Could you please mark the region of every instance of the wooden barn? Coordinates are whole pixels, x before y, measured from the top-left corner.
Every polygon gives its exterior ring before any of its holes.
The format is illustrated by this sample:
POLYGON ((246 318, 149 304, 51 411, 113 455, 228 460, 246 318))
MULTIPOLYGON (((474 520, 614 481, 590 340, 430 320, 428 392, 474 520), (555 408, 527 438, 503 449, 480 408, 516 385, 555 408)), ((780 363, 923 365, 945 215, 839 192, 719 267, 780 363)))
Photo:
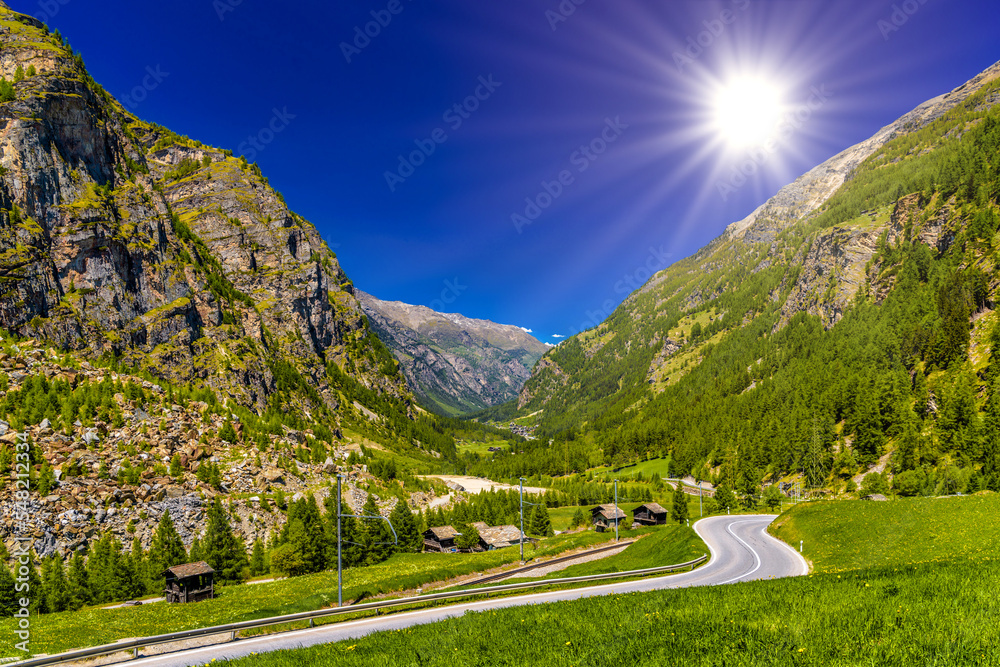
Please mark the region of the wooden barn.
POLYGON ((613 529, 618 523, 627 518, 623 511, 612 504, 598 505, 591 510, 592 516, 592 522, 598 532, 603 532, 606 530, 613 529))
POLYGON ((633 518, 634 522, 644 526, 659 525, 666 525, 668 517, 668 511, 656 503, 646 503, 633 510, 633 518))
MULTIPOLYGON (((517 526, 511 525, 491 527, 479 528, 480 540, 480 550, 487 551, 509 547, 519 544, 522 536, 521 532, 517 526)), ((526 539, 523 541, 527 542, 530 540, 526 539)))
POLYGON ((186 603, 214 598, 214 569, 203 561, 194 563, 179 565, 168 568, 162 573, 165 578, 165 585, 164 594, 167 602, 186 603))
POLYGON ((455 544, 455 539, 459 534, 453 526, 447 526, 430 528, 423 533, 424 545, 424 551, 433 552, 457 552, 458 548, 455 544))

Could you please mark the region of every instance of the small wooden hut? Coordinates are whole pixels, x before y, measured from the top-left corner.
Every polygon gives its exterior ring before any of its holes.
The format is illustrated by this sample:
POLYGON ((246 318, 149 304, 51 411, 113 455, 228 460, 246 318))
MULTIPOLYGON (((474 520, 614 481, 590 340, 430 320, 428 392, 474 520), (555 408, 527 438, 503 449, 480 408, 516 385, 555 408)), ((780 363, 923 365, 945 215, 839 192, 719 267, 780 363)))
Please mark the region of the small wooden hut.
POLYGON ((175 566, 166 569, 163 573, 165 580, 164 594, 167 602, 185 603, 214 598, 214 569, 203 561, 175 566))
POLYGON ((592 515, 592 521, 598 533, 607 530, 612 529, 621 521, 627 518, 625 513, 619 508, 612 504, 607 504, 594 507, 591 511, 592 515))
POLYGON ((664 525, 667 523, 668 511, 656 503, 646 503, 633 510, 633 518, 634 522, 644 526, 659 525, 664 525))
POLYGON ((454 527, 450 526, 435 527, 430 528, 423 533, 424 545, 424 550, 430 552, 457 552, 458 549, 455 543, 455 539, 459 534, 454 527))
MULTIPOLYGON (((512 525, 503 525, 505 526, 489 527, 479 530, 480 538, 480 542, 479 546, 481 550, 486 551, 510 547, 519 544, 522 536, 520 529, 516 526, 512 525)), ((523 541, 530 542, 526 537, 523 541)))

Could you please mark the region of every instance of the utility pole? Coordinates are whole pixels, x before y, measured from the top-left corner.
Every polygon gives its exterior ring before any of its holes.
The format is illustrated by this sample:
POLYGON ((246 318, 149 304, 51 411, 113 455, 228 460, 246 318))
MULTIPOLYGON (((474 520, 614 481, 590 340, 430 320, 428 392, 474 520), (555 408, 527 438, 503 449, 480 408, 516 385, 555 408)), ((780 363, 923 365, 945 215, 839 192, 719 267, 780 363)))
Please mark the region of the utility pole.
POLYGON ((341 508, 342 492, 342 476, 338 472, 337 477, 337 560, 338 582, 338 608, 342 606, 342 563, 341 540, 341 516, 342 512, 341 508))
POLYGON ((519 478, 520 490, 520 533, 519 537, 520 553, 520 560, 523 565, 524 562, 523 550, 524 528, 524 523, 523 508, 524 504, 523 497, 523 485, 524 477, 519 478))
POLYGON ((619 519, 617 515, 619 510, 618 509, 618 489, 617 487, 618 481, 617 479, 614 480, 615 498, 615 536, 616 542, 619 541, 619 519))

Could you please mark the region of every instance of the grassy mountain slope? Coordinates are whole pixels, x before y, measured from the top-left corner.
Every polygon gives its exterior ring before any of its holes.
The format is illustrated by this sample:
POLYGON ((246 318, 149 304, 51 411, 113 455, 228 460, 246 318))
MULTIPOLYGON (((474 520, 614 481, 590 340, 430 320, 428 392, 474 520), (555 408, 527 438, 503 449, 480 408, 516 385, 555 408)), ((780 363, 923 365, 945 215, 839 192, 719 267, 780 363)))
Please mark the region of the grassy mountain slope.
MULTIPOLYGON (((678 471, 708 474, 751 493, 764 475, 806 474, 812 484, 839 485, 870 467, 921 476, 921 489, 933 489, 948 477, 978 486, 997 472, 994 437, 982 420, 993 415, 990 357, 996 275, 995 249, 1000 189, 996 159, 1000 67, 996 66, 956 91, 926 105, 851 153, 857 158, 843 184, 822 204, 809 180, 828 170, 815 170, 694 256, 667 268, 634 294, 603 324, 560 345, 541 360, 518 400, 523 414, 541 411, 540 434, 570 442, 577 461, 623 462, 648 456, 671 455, 678 471), (808 202, 796 208, 786 203, 796 199, 808 202)), ((521 455, 503 454, 481 470, 497 474, 561 473, 568 455, 550 456, 540 442, 521 455)))

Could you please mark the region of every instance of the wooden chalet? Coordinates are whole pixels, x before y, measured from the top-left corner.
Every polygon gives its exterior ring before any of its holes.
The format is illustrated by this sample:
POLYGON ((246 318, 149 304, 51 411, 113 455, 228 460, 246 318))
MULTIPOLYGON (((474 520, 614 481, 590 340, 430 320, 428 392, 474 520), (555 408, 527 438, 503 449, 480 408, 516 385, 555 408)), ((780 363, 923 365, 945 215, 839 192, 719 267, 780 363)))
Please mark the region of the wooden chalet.
POLYGON ((633 518, 634 522, 644 526, 657 525, 666 525, 669 512, 657 503, 646 503, 633 510, 633 518))
POLYGON ((195 602, 214 598, 214 569, 203 561, 194 563, 179 565, 168 568, 162 573, 165 578, 164 595, 168 603, 174 602, 179 603, 195 602))
MULTIPOLYGON (((479 530, 480 538, 480 542, 479 546, 481 550, 486 551, 510 547, 519 544, 522 536, 520 529, 516 526, 512 525, 504 525, 506 526, 488 527, 479 530)), ((529 541, 526 537, 525 542, 529 541)))
POLYGON ((424 545, 424 551, 433 552, 457 552, 458 548, 455 543, 455 539, 459 534, 453 526, 447 526, 430 528, 423 533, 424 545))
POLYGON ((594 507, 591 511, 592 515, 592 522, 596 528, 597 532, 604 532, 605 530, 612 529, 623 520, 627 518, 626 514, 619 508, 612 504, 607 504, 594 507))

